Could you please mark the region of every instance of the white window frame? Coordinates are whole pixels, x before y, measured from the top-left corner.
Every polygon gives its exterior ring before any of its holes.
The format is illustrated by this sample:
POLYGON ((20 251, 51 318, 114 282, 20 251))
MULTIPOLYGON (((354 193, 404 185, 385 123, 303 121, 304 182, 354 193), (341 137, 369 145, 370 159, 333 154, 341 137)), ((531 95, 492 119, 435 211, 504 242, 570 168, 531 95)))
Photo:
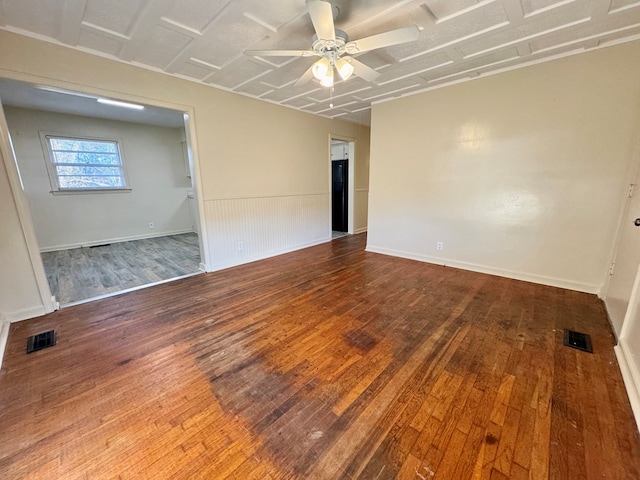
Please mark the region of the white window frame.
POLYGON ((104 138, 81 135, 74 135, 46 132, 39 132, 41 142, 46 158, 46 163, 51 189, 51 193, 55 195, 66 194, 119 193, 131 192, 131 190, 125 166, 125 161, 120 140, 112 138, 104 138), (81 188, 61 188, 56 167, 55 155, 51 145, 50 138, 57 139, 66 139, 82 141, 108 142, 115 144, 120 162, 120 165, 112 165, 120 168, 121 176, 125 185, 121 187, 107 187, 103 188, 99 187, 81 188))

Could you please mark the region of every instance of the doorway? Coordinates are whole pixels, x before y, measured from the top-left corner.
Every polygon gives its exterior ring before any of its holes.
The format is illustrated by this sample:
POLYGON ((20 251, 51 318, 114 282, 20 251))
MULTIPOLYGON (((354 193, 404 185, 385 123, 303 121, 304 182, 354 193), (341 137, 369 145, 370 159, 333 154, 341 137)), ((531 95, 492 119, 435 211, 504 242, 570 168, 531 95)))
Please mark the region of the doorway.
MULTIPOLYGON (((191 139, 189 116, 183 112, 147 105, 135 110, 120 108, 105 109, 96 101, 100 96, 0 78, 0 91, 7 120, 0 128, 13 136, 15 175, 24 187, 13 193, 17 200, 27 205, 23 221, 33 224, 34 268, 45 273, 45 282, 39 282, 40 289, 48 299, 53 297, 53 308, 80 303, 200 273, 205 270, 204 241, 201 234, 197 182, 191 139), (122 188, 106 188, 101 191, 62 191, 63 175, 71 175, 68 170, 55 171, 52 150, 59 148, 51 139, 61 144, 70 138, 81 146, 86 139, 90 150, 107 144, 106 137, 118 152, 122 188), (158 188, 153 199, 150 191, 161 176, 164 183, 174 189, 170 192, 158 188), (134 145, 132 138, 138 133, 141 139, 134 145), (164 166, 159 162, 163 154, 166 159, 164 166), (165 201, 173 195, 173 204, 165 201), (48 171, 38 171, 44 164, 48 171), (145 164, 140 159, 146 154, 145 164)), ((90 182, 96 180, 85 172, 92 171, 89 167, 84 173, 73 172, 74 181, 90 182)))
POLYGON ((335 234, 348 233, 348 159, 342 159, 340 160, 332 160, 332 230, 335 234))
POLYGON ((353 219, 354 217, 353 206, 355 147, 355 141, 337 138, 331 138, 331 220, 332 238, 338 238, 353 233, 353 219))
MULTIPOLYGON (((638 247, 640 240, 640 203, 640 162, 634 165, 635 172, 630 177, 630 182, 625 208, 621 218, 621 222, 615 244, 616 245, 609 269, 609 274, 605 282, 603 289, 606 308, 616 336, 620 336, 625 316, 629 307, 629 302, 640 259, 640 251, 638 247)), ((640 143, 636 148, 640 154, 640 143)))

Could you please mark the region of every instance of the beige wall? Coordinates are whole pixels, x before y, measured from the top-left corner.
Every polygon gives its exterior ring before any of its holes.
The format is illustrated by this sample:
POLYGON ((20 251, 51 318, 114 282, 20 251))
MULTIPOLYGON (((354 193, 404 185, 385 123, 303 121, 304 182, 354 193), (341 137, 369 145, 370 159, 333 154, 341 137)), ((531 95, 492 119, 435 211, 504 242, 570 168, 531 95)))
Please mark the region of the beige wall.
POLYGON ((381 252, 591 292, 599 292, 603 284, 624 199, 634 143, 640 129, 640 42, 612 47, 377 105, 372 111, 371 170, 368 250, 381 252), (435 250, 438 241, 443 242, 443 251, 435 250))
MULTIPOLYGON (((203 235, 209 239, 208 269, 217 269, 330 240, 329 155, 329 137, 333 134, 357 140, 357 156, 363 160, 368 153, 367 128, 339 120, 331 120, 270 104, 151 71, 2 31, 0 35, 0 76, 50 85, 187 111, 192 114, 195 126, 194 134, 200 169, 201 216, 205 224, 203 235)), ((28 264, 23 264, 13 273, 3 267, 0 276, 28 275, 28 264)), ((357 185, 360 172, 356 170, 357 185)))
POLYGON ((360 141, 358 145, 359 149, 356 159, 355 199, 355 208, 354 229, 355 233, 365 232, 368 227, 368 211, 369 189, 370 148, 370 128, 362 128, 359 134, 360 141))
POLYGON ((193 231, 186 195, 192 183, 187 176, 181 145, 184 128, 170 128, 69 115, 21 108, 4 107, 41 252, 161 235, 165 235, 193 231), (119 142, 130 192, 52 195, 46 164, 49 160, 41 143, 40 132, 71 136, 113 139, 119 142), (150 222, 154 223, 154 229, 149 229, 150 222))

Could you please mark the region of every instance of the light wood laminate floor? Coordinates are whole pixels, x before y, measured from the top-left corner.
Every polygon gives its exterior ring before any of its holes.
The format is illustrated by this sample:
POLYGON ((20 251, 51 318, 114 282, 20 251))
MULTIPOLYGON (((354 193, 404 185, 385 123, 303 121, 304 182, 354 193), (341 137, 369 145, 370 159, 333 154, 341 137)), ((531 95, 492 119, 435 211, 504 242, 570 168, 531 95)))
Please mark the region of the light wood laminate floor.
POLYGON ((187 233, 116 243, 94 247, 87 247, 42 253, 44 267, 52 293, 61 305, 67 304, 195 273, 199 271, 200 255, 197 233, 187 233))
POLYGON ((352 235, 294 253, 63 309, 40 318, 12 324, 0 380, 0 478, 7 479, 393 479, 430 480, 499 479, 640 479, 640 441, 613 350, 614 340, 601 300, 592 295, 365 252, 365 235, 352 235), (562 346, 563 328, 578 329, 592 335, 594 354, 562 346), (24 353, 27 336, 51 329, 58 331, 58 345, 29 355, 24 353))

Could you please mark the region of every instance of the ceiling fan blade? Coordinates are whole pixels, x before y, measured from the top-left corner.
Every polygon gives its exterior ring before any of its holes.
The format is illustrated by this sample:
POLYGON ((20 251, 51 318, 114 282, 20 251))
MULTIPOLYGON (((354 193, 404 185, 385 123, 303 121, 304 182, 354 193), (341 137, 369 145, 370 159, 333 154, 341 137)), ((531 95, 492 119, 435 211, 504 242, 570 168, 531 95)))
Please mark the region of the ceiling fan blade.
POLYGON ((361 62, 352 57, 349 58, 350 63, 354 66, 354 73, 369 82, 373 82, 380 74, 380 73, 361 62))
POLYGON ((313 77, 313 71, 312 73, 313 66, 313 64, 309 69, 305 71, 301 77, 294 83, 294 86, 298 86, 303 85, 310 81, 313 77))
POLYGON ((350 54, 354 54, 404 43, 414 41, 418 39, 420 31, 415 25, 402 28, 348 42, 344 47, 346 52, 350 54))
POLYGON ((250 56, 273 56, 304 57, 308 57, 317 55, 311 50, 248 50, 243 53, 250 56))
POLYGON ((325 1, 317 0, 307 0, 307 7, 315 30, 317 35, 318 39, 335 41, 335 29, 333 17, 333 8, 331 4, 325 1))

